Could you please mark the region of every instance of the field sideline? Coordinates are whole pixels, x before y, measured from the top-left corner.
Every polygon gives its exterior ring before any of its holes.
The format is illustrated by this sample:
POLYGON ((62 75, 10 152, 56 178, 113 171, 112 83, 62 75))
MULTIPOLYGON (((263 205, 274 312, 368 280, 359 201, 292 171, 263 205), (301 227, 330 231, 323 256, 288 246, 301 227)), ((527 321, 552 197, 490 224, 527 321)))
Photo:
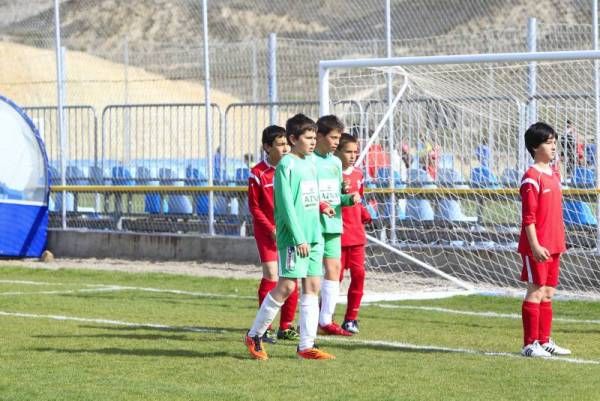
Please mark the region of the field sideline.
MULTIPOLYGON (((518 355, 521 343, 520 298, 464 296, 435 300, 387 302, 367 305, 361 311, 361 334, 351 338, 319 337, 320 345, 337 356, 336 361, 302 361, 295 357, 295 344, 282 342, 268 347, 270 361, 260 362, 249 359, 241 340, 256 311, 256 278, 221 278, 158 273, 136 273, 72 268, 52 270, 8 266, 11 262, 2 262, 0 277, 0 392, 2 400, 277 400, 289 397, 302 400, 509 400, 564 399, 595 400, 600 383, 600 324, 600 302, 555 301, 554 337, 573 350, 573 358, 527 359, 518 355)), ((344 306, 338 306, 338 320, 344 306)))

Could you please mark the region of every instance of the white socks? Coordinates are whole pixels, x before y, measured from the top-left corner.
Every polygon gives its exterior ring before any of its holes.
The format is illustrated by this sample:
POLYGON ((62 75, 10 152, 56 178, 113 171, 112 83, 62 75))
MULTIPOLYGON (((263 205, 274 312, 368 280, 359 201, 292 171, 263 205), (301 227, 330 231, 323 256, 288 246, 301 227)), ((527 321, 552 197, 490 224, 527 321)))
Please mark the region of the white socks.
POLYGON ((321 288, 321 305, 319 317, 319 323, 322 327, 332 323, 333 316, 339 294, 340 289, 340 285, 339 281, 323 280, 321 288))
POLYGON ((317 331, 319 311, 318 295, 310 294, 302 294, 300 301, 299 332, 300 338, 298 348, 300 350, 305 350, 314 347, 315 340, 317 335, 317 331))
POLYGON ((265 333, 267 329, 274 319, 283 304, 276 301, 269 293, 264 299, 258 312, 256 316, 252 326, 248 334, 251 338, 257 335, 260 337, 265 333))

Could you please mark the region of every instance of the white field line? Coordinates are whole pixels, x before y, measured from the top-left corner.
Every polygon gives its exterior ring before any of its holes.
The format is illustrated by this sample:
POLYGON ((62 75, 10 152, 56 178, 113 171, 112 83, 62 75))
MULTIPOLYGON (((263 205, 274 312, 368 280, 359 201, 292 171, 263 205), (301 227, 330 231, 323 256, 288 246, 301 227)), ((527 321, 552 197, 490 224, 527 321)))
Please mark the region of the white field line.
POLYGON ((108 324, 110 325, 132 327, 153 328, 165 330, 197 332, 200 333, 227 333, 227 330, 217 329, 211 329, 191 327, 186 326, 182 327, 151 323, 137 323, 114 320, 110 319, 94 318, 86 318, 57 315, 43 315, 27 313, 13 312, 0 311, 0 316, 40 319, 64 321, 70 321, 90 323, 108 324))
MULTIPOLYGON (((173 294, 213 298, 248 299, 256 299, 252 296, 242 296, 235 294, 223 294, 199 292, 173 289, 163 289, 147 287, 123 286, 112 284, 83 284, 87 287, 95 287, 90 289, 80 290, 48 291, 34 292, 0 292, 0 296, 7 295, 24 295, 49 294, 53 295, 66 294, 77 292, 85 292, 89 293, 96 292, 125 291, 139 291, 161 293, 169 293, 173 294)), ((367 305, 386 308, 413 310, 418 310, 459 315, 494 318, 521 319, 521 314, 505 314, 487 311, 479 312, 436 307, 404 305, 394 305, 374 303, 370 303, 367 305)), ((566 318, 554 317, 553 321, 568 323, 593 324, 600 324, 600 320, 589 320, 566 318)), ((0 280, 0 282, 39 285, 67 285, 62 283, 47 283, 31 281, 22 281, 0 280)))
MULTIPOLYGON (((479 312, 451 309, 447 308, 422 306, 400 305, 374 304, 369 305, 384 308, 427 311, 452 314, 482 317, 484 317, 514 319, 520 320, 522 318, 520 314, 505 314, 487 311, 485 312, 479 312)), ((588 320, 568 318, 553 317, 553 321, 556 321, 568 323, 595 324, 600 324, 600 320, 588 320)))
MULTIPOLYGON (((34 295, 38 294, 47 295, 67 294, 77 292, 99 292, 122 291, 138 291, 175 294, 202 297, 244 299, 254 299, 257 297, 249 296, 242 296, 235 294, 224 294, 200 292, 171 289, 162 289, 146 287, 124 286, 113 284, 81 284, 86 287, 93 287, 88 289, 62 290, 50 291, 28 292, 15 291, 7 292, 0 292, 0 296, 7 295, 34 295)), ((69 284, 61 283, 50 283, 30 281, 6 280, 0 280, 0 283, 39 285, 52 285, 63 286, 69 284)))
POLYGON ((106 287, 88 288, 84 289, 62 290, 48 291, 28 292, 18 291, 8 292, 4 292, 0 293, 0 296, 5 296, 28 295, 58 295, 80 293, 87 293, 108 292, 112 292, 122 290, 117 287, 110 287, 106 287))
POLYGON ((62 283, 54 283, 35 281, 14 280, 0 280, 0 283, 5 284, 16 284, 37 285, 42 286, 47 285, 66 285, 62 283))
MULTIPOLYGON (((327 338, 328 342, 339 343, 351 343, 386 348, 392 348, 412 350, 431 351, 454 353, 462 353, 475 355, 508 357, 512 358, 523 359, 525 358, 518 353, 516 353, 485 351, 461 348, 454 348, 431 345, 419 345, 407 343, 386 341, 367 340, 343 339, 328 336, 327 338)), ((589 364, 600 365, 600 360, 589 360, 567 357, 548 357, 540 359, 555 361, 558 361, 579 364, 589 364)))
MULTIPOLYGON (((94 318, 86 318, 58 315, 43 315, 27 313, 0 311, 0 316, 65 321, 106 324, 118 326, 149 328, 177 331, 185 331, 201 333, 217 333, 221 334, 230 333, 237 333, 237 331, 231 330, 198 328, 196 327, 184 326, 180 327, 163 324, 149 323, 139 323, 122 321, 110 319, 94 318)), ((322 338, 325 342, 338 343, 345 343, 365 345, 374 347, 429 351, 436 352, 458 353, 476 355, 498 357, 506 357, 523 359, 519 354, 502 352, 484 351, 461 348, 454 348, 431 345, 422 345, 398 342, 371 340, 365 340, 345 339, 330 337, 322 338)), ((555 357, 544 358, 549 361, 553 361, 580 364, 589 364, 600 365, 600 360, 588 360, 575 358, 555 357)))

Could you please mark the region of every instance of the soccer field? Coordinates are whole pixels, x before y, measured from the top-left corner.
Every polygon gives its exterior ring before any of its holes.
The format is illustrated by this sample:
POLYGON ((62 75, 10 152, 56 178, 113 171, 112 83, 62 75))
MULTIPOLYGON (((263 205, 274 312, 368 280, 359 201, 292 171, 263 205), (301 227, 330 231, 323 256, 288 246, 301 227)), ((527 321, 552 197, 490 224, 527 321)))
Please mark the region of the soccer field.
POLYGON ((600 328, 600 303, 580 301, 555 301, 555 338, 573 350, 573 358, 528 359, 519 356, 521 341, 520 299, 474 296, 434 300, 381 303, 364 306, 361 311, 361 334, 350 338, 319 337, 320 345, 337 356, 335 361, 308 361, 295 358, 295 343, 282 342, 267 347, 271 360, 261 362, 249 359, 241 339, 256 313, 256 280, 206 278, 177 275, 130 273, 67 269, 56 271, 11 267, 0 270, 0 400, 330 400, 521 400, 554 399, 596 400, 600 382, 600 328))

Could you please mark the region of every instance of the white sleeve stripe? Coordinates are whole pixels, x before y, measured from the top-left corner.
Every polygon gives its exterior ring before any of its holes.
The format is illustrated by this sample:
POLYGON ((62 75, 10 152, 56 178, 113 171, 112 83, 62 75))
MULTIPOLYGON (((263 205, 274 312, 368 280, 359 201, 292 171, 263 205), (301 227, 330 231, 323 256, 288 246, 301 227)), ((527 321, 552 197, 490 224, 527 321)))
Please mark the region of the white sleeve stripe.
POLYGON ((539 192, 539 184, 534 180, 530 178, 526 178, 521 182, 521 186, 522 186, 527 183, 528 183, 532 184, 535 187, 537 192, 539 192))
POLYGON ((254 179, 257 183, 259 185, 260 185, 260 181, 258 177, 251 173, 250 172, 249 177, 250 179, 254 179))

